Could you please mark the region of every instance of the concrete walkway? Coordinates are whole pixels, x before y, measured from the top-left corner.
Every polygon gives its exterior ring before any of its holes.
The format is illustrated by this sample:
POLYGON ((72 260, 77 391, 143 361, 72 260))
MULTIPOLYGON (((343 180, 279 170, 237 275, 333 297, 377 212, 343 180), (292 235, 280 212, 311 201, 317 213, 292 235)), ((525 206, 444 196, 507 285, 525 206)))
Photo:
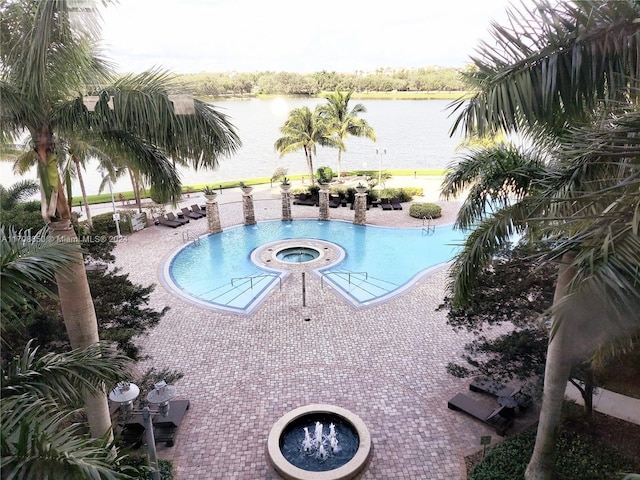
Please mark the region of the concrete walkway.
MULTIPOLYGON (((593 398, 593 406, 595 411, 604 414, 630 422, 635 424, 640 425, 640 400, 603 389, 598 388, 593 398)), ((578 389, 572 384, 568 382, 565 394, 567 398, 576 401, 580 406, 585 404, 578 389)))

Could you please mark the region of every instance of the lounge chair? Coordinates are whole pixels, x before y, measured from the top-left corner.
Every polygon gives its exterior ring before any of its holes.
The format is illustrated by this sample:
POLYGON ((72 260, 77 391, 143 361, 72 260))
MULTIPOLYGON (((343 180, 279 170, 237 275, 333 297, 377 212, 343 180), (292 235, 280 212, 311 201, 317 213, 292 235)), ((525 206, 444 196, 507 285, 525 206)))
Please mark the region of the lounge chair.
POLYGON ((513 422, 513 418, 502 417, 505 407, 501 406, 494 408, 478 401, 461 393, 460 393, 448 401, 448 408, 457 411, 462 411, 492 426, 500 436, 504 436, 508 428, 512 426, 513 422))
POLYGON ((393 198, 392 200, 391 198, 391 203, 393 210, 402 210, 402 206, 397 198, 393 198))
POLYGON ((198 213, 206 217, 206 206, 205 208, 201 208, 199 205, 195 204, 191 206, 191 209, 194 213, 198 213))
POLYGON ((317 206, 319 205, 319 197, 314 195, 306 194, 301 194, 296 196, 293 202, 294 205, 298 205, 317 206))
POLYGON ((384 210, 393 210, 393 208, 388 198, 382 198, 381 200, 380 207, 384 210))
POLYGON ((470 391, 485 393, 499 398, 510 397, 516 401, 520 410, 524 410, 530 406, 532 402, 531 396, 522 392, 522 387, 511 387, 485 376, 474 377, 469 386, 470 391))
POLYGON ((337 208, 340 206, 341 202, 341 200, 339 196, 330 195, 329 200, 329 207, 332 208, 337 208))
POLYGON ((181 210, 185 216, 186 217, 193 219, 199 219, 204 217, 205 216, 198 213, 196 213, 192 212, 189 208, 185 207, 184 206, 181 210))
POLYGON ((158 223, 161 225, 168 226, 166 227, 176 228, 182 225, 181 223, 174 221, 168 220, 164 215, 160 215, 157 219, 158 223))
POLYGON ((172 213, 166 213, 166 218, 171 221, 175 221, 180 223, 184 225, 184 224, 189 223, 189 219, 184 217, 180 218, 180 217, 175 215, 172 213))

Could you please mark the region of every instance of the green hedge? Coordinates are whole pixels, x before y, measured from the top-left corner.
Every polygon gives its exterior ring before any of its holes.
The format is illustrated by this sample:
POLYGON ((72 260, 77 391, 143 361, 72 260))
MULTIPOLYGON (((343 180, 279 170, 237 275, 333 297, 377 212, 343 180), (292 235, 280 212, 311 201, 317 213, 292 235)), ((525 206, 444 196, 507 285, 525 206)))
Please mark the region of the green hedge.
MULTIPOLYGON (((92 233, 97 234, 115 235, 117 233, 112 211, 98 215, 92 216, 93 229, 92 233)), ((126 210, 121 210, 117 212, 120 214, 119 226, 122 233, 133 233, 131 220, 131 216, 137 215, 138 211, 126 210)))
MULTIPOLYGON (((564 480, 620 480, 621 476, 620 472, 638 471, 640 460, 627 459, 606 445, 597 443, 581 435, 565 431, 561 433, 557 443, 558 457, 556 464, 557 475, 564 480)), ((536 429, 532 428, 516 436, 508 439, 489 450, 483 461, 474 467, 468 475, 468 480, 523 480, 526 467, 530 459, 535 441, 536 429)))
POLYGON ((416 218, 422 218, 426 217, 437 218, 441 217, 442 215, 441 207, 439 205, 432 203, 416 203, 411 205, 409 211, 409 215, 416 218))

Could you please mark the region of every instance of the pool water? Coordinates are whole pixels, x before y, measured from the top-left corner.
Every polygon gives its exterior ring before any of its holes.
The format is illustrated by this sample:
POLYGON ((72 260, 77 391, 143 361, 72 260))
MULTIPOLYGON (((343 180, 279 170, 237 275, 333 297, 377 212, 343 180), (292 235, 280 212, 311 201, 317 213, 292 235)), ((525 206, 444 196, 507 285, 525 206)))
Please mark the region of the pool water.
POLYGON ((431 235, 421 228, 389 228, 368 225, 364 226, 342 221, 295 220, 291 222, 273 221, 261 222, 255 225, 234 227, 217 234, 207 235, 179 249, 165 264, 163 269, 165 285, 186 299, 206 307, 247 314, 254 310, 260 303, 290 273, 259 266, 250 261, 252 251, 262 245, 279 240, 303 238, 322 240, 339 244, 346 253, 341 262, 330 266, 321 266, 311 271, 322 278, 323 284, 328 284, 343 298, 357 308, 385 301, 402 292, 433 267, 451 260, 463 239, 463 234, 449 226, 437 227, 431 235))

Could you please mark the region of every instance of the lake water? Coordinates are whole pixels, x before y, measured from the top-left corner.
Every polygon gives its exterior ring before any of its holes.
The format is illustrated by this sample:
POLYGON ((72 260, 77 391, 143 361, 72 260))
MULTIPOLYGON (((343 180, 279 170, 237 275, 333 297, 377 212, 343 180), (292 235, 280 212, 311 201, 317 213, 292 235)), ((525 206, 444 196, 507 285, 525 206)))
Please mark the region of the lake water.
MULTIPOLYGON (((342 156, 342 170, 378 170, 381 161, 382 169, 443 169, 454 159, 461 136, 449 137, 449 131, 454 119, 448 117, 447 107, 449 100, 356 100, 350 102, 351 106, 361 102, 367 109, 367 113, 360 115, 374 128, 378 142, 351 137, 346 140, 347 151, 342 156), (386 150, 386 154, 376 155, 376 148, 386 150)), ((281 136, 279 129, 286 119, 290 110, 303 106, 313 109, 318 103, 324 103, 325 99, 293 98, 278 98, 262 99, 226 100, 213 103, 219 110, 229 116, 244 144, 237 154, 229 158, 222 158, 218 169, 195 172, 191 170, 181 170, 183 184, 215 184, 221 181, 246 179, 258 177, 270 177, 278 167, 286 168, 289 174, 307 174, 306 162, 302 151, 291 153, 281 159, 274 149, 274 142, 281 136)), ((314 159, 314 169, 325 165, 337 171, 337 149, 318 148, 317 155, 314 159)), ((101 178, 94 165, 90 164, 84 176, 88 194, 97 194, 101 178)), ((3 186, 7 187, 19 180, 11 172, 10 164, 0 161, 0 172, 3 186)), ((128 176, 114 184, 115 191, 132 190, 128 176)), ((76 181, 73 188, 73 196, 80 196, 80 188, 76 181)), ((24 178, 37 178, 34 171, 24 178)))

